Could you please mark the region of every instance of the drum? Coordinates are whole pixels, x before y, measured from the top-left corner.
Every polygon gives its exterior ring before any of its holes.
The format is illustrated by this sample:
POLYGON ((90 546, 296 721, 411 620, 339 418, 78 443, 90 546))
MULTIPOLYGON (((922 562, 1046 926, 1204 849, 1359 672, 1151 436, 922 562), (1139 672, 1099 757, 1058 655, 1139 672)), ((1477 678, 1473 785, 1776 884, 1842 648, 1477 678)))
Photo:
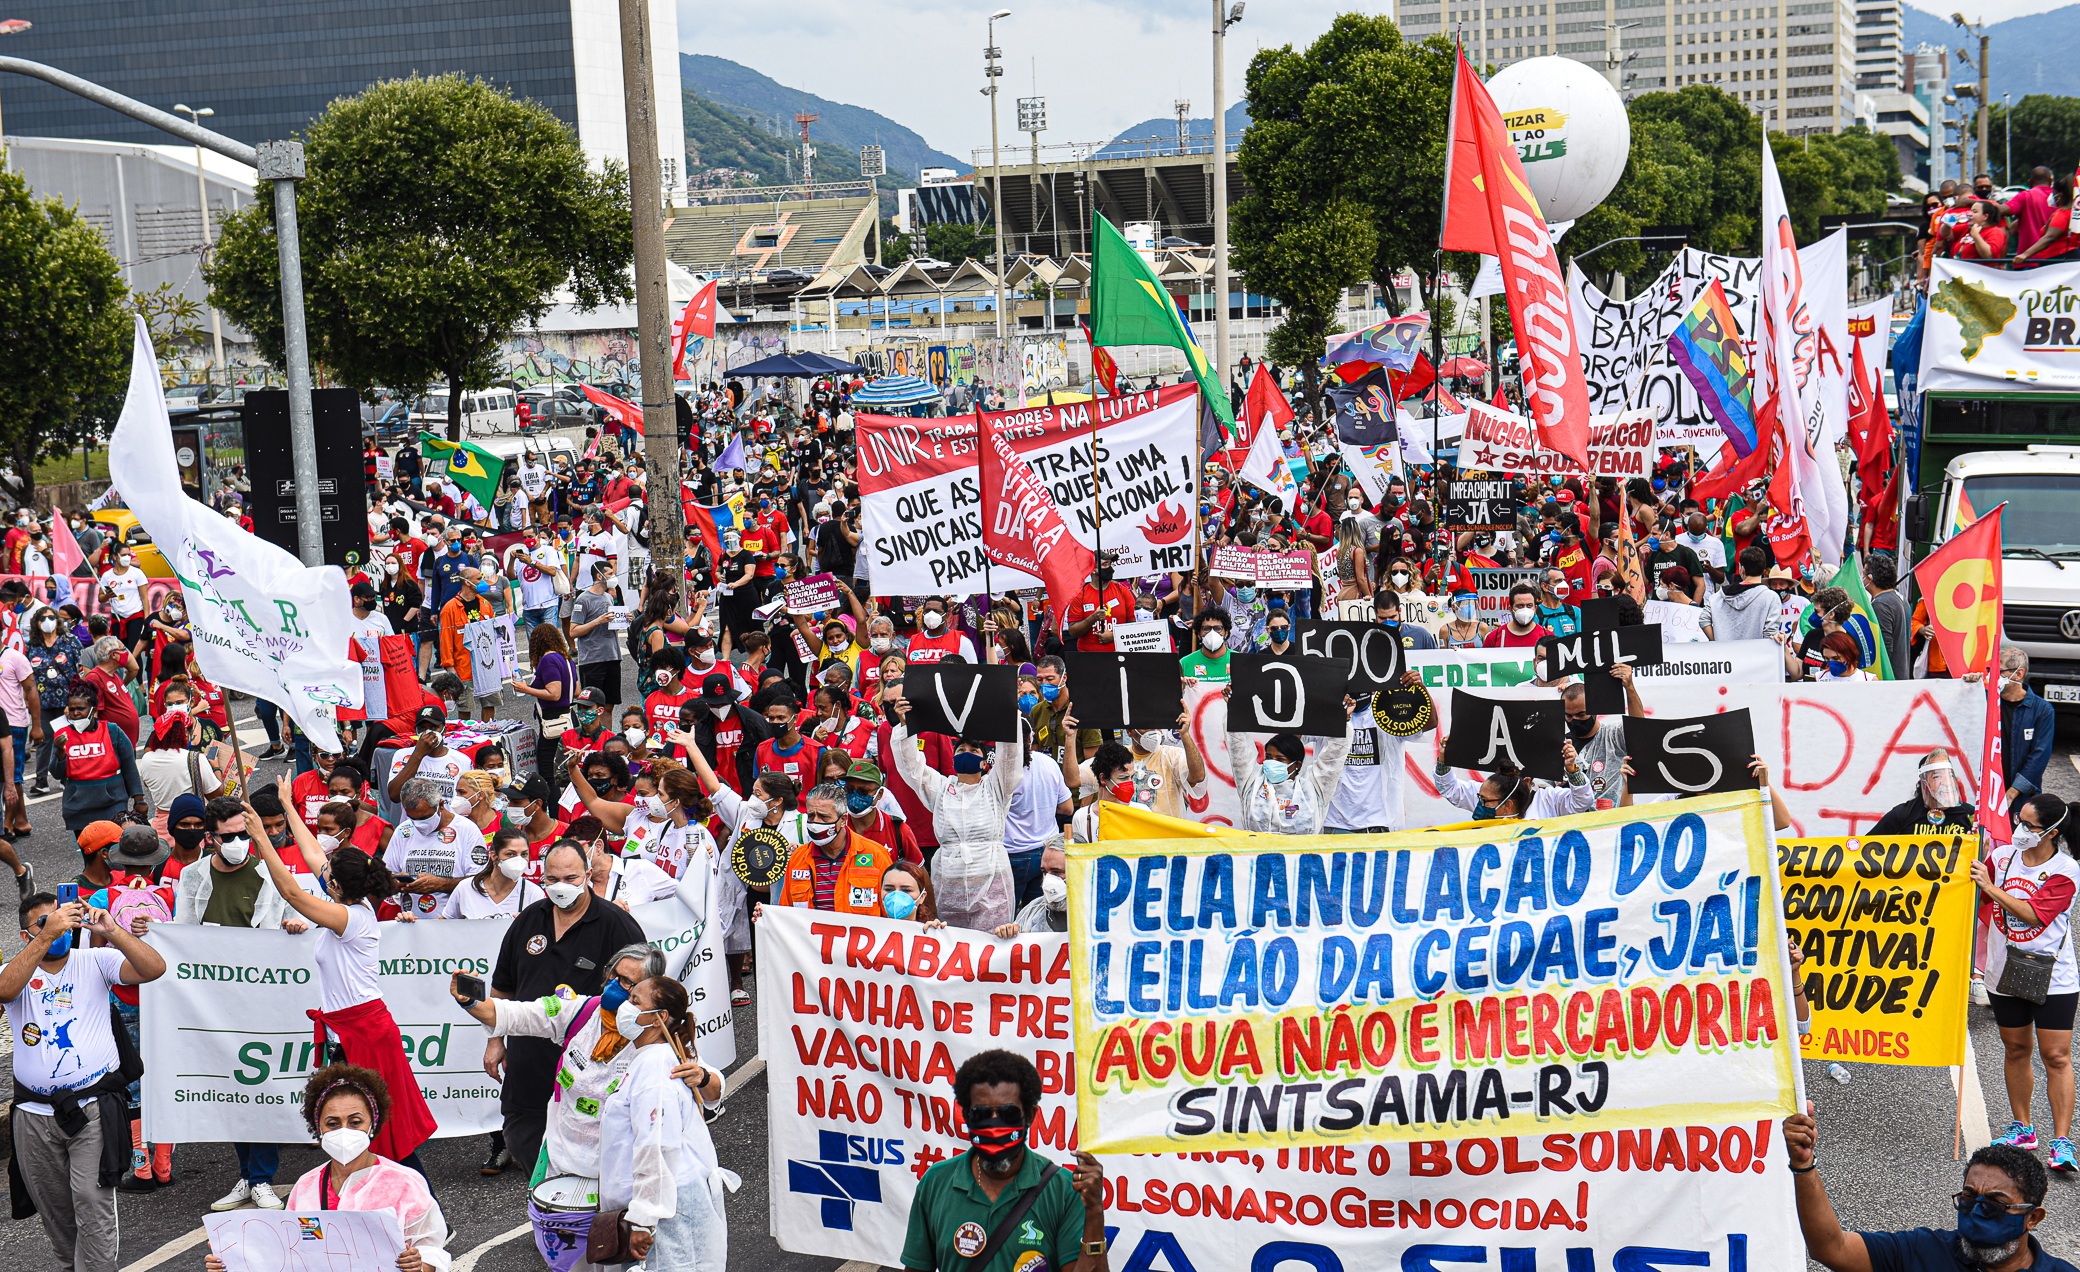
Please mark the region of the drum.
POLYGON ((530 1195, 528 1210, 538 1251, 551 1272, 569 1272, 583 1261, 590 1227, 599 1205, 599 1180, 573 1175, 547 1177, 530 1195))

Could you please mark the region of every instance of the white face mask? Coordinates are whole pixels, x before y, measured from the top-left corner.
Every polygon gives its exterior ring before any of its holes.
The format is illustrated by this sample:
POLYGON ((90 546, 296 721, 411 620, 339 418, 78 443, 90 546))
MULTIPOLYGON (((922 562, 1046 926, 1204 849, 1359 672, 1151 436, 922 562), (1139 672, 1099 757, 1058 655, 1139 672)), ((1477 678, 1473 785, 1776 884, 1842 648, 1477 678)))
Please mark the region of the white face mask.
POLYGON ((331 856, 338 849, 340 842, 337 837, 322 833, 317 833, 314 837, 327 857, 331 856))
POLYGON ((1201 641, 1202 647, 1210 653, 1216 654, 1225 646, 1226 638, 1224 633, 1216 629, 1209 630, 1202 634, 1201 641))
POLYGON ((517 856, 501 860, 498 864, 499 872, 512 881, 518 882, 523 878, 527 870, 528 864, 526 858, 517 856))
POLYGON ((557 908, 566 910, 572 907, 582 894, 584 889, 579 885, 567 882, 557 882, 544 885, 544 892, 557 908))
POLYGON ((733 705, 723 705, 709 708, 715 719, 720 720, 727 719, 734 709, 733 705))
POLYGON ((437 809, 436 812, 425 818, 407 818, 415 831, 421 834, 432 834, 437 830, 440 822, 440 814, 437 809))
POLYGON ((885 654, 893 648, 894 642, 891 637, 878 635, 871 638, 871 647, 876 654, 885 654))
POLYGON ((57 628, 57 621, 52 618, 44 618, 38 622, 39 630, 45 633, 55 632, 57 628))
POLYGON ((1396 571, 1390 574, 1390 581, 1396 589, 1404 588, 1410 580, 1410 575, 1405 571, 1396 571))
POLYGON ((646 730, 639 726, 631 726, 623 730, 623 735, 630 745, 632 747, 641 745, 646 735, 646 730))
POLYGON ((1536 609, 1532 606, 1517 606, 1512 609, 1513 619, 1517 624, 1527 626, 1531 625, 1536 616, 1536 609))
POLYGON ((249 838, 242 836, 223 839, 218 845, 217 854, 224 863, 235 868, 242 866, 250 855, 251 843, 249 838))
POLYGON ((1660 584, 1655 587, 1654 592, 1657 600, 1668 601, 1670 594, 1670 589, 1668 585, 1660 584))
POLYGON ((1142 732, 1139 736, 1138 740, 1143 750, 1152 752, 1158 749, 1163 743, 1164 737, 1162 730, 1142 732))
POLYGON ((2011 842, 2013 847, 2021 851, 2026 851, 2036 848, 2042 841, 2042 832, 2017 824, 2014 829, 2011 842))
POLYGON ((333 1161, 344 1166, 354 1161, 367 1152, 372 1139, 368 1132, 352 1128, 340 1128, 324 1133, 320 1138, 321 1147, 333 1161))
POLYGON ((1066 880, 1062 877, 1046 873, 1041 879, 1041 892, 1048 909, 1060 910, 1065 908, 1068 895, 1066 880))
POLYGON ((921 624, 927 631, 937 631, 944 623, 944 616, 936 611, 925 611, 921 617, 921 624))
POLYGON ((615 1011, 615 1023, 617 1031, 625 1039, 632 1041, 640 1036, 645 1027, 640 1019, 654 1009, 643 1009, 625 1000, 615 1011))
POLYGON ((763 820, 771 809, 769 804, 764 798, 754 798, 744 802, 743 809, 748 818, 754 822, 763 820))

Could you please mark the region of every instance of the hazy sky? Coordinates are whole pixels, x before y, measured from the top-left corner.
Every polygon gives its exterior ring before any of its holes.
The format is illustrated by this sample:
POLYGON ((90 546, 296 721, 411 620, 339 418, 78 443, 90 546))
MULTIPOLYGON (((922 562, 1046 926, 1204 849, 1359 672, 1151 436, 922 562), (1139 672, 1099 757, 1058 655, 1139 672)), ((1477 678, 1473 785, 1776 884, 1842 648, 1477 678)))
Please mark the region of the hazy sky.
MULTIPOLYGON (((681 49, 736 60, 789 87, 805 89, 830 100, 867 107, 917 131, 932 145, 966 160, 972 148, 989 145, 990 125, 981 70, 988 15, 998 5, 940 0, 792 0, 782 20, 769 5, 680 1, 681 49)), ((1170 115, 1175 98, 1190 99, 1194 117, 1210 115, 1212 0, 1000 0, 1014 12, 996 25, 1006 68, 999 101, 1007 144, 1024 139, 1015 128, 1015 98, 1037 91, 1048 98, 1050 129, 1041 136, 1045 143, 1103 141, 1145 118, 1170 115)), ((1242 97, 1244 73, 1257 48, 1311 42, 1336 14, 1357 7, 1345 0, 1250 0, 1244 20, 1228 30, 1228 103, 1242 97)), ((1988 23, 2059 7, 2057 0, 1968 0, 1988 23)), ((1934 0, 1916 6, 1947 17, 1949 0, 1934 0)))
POLYGON ((2024 15, 2045 12, 2065 6, 2057 0, 1970 0, 1970 2, 1948 4, 1928 2, 1918 3, 1910 6, 1948 20, 1951 13, 1960 12, 1970 21, 1983 21, 1989 25, 2024 15))

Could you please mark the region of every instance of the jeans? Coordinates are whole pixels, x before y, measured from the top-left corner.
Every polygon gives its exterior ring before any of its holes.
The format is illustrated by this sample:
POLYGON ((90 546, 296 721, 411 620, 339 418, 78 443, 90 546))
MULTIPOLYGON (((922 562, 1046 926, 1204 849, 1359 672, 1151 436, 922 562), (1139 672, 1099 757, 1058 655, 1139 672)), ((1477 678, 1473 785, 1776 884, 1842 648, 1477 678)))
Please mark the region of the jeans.
POLYGON ((269 700, 254 698, 254 714, 266 733, 270 747, 281 743, 281 730, 280 713, 277 707, 269 700))
POLYGON ((1041 864, 1042 848, 1035 848, 1028 850, 1007 850, 1012 870, 1015 893, 1014 914, 1040 895, 1041 864))
POLYGON ((554 624, 559 607, 555 602, 546 606, 523 609, 517 631, 523 634, 537 624, 554 624))
POLYGON ((29 755, 28 726, 10 726, 14 756, 14 780, 18 786, 23 782, 29 755))
POLYGON ((280 1144, 261 1144, 233 1143, 238 1160, 241 1178, 253 1184, 271 1183, 279 1170, 280 1144))

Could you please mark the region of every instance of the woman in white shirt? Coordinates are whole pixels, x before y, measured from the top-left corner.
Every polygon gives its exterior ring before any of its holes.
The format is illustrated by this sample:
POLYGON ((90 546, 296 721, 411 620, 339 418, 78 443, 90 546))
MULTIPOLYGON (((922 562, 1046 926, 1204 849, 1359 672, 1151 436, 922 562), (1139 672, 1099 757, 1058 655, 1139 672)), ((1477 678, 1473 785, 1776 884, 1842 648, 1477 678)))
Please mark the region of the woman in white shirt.
MULTIPOLYGON (((416 1150, 437 1128, 406 1057, 400 1032, 383 999, 379 983, 380 937, 373 904, 398 893, 401 881, 379 860, 352 846, 341 846, 328 858, 308 828, 291 816, 290 829, 300 850, 324 889, 323 897, 306 891, 265 835, 253 838, 278 891, 291 907, 319 929, 314 957, 320 994, 320 1009, 312 1013, 315 1044, 322 1055, 329 1034, 338 1041, 346 1061, 376 1071, 395 1093, 396 1104, 376 1134, 375 1148, 382 1156, 420 1170, 416 1150)), ((244 808, 251 827, 263 824, 249 801, 244 808)), ((276 788, 286 808, 291 800, 285 783, 276 788)))
POLYGON ((143 590, 150 580, 136 564, 128 547, 119 547, 114 554, 114 566, 103 572, 100 581, 100 599, 108 605, 115 621, 111 631, 126 646, 134 646, 141 633, 145 608, 143 590))
MULTIPOLYGON (((317 1071, 305 1085, 302 1112, 310 1135, 318 1140, 329 1160, 301 1176, 290 1191, 289 1208, 304 1211, 388 1211, 394 1214, 405 1244, 394 1265, 401 1272, 446 1272, 452 1259, 444 1247, 449 1234, 443 1213, 422 1173, 372 1152, 372 1144, 392 1115, 390 1087, 377 1072, 338 1061, 317 1071)), ((207 1272, 225 1272, 226 1265, 215 1252, 205 1257, 207 1272)))
POLYGON ((529 846, 525 832, 516 828, 504 828, 495 832, 490 843, 490 860, 477 874, 459 883, 449 894, 439 917, 451 919, 476 919, 518 915, 519 911, 546 895, 540 885, 526 881, 525 877, 529 864, 529 846))
POLYGON ((623 1082, 609 1094, 601 1112, 600 1210, 625 1209, 632 1231, 631 1252, 644 1257, 647 1272, 724 1272, 727 1265, 727 1231, 722 1197, 735 1178, 722 1170, 700 1109, 684 1082, 673 1078, 683 1050, 687 1060, 696 1060, 692 1022, 686 1018, 689 1002, 685 987, 671 978, 653 977, 638 983, 616 1012, 616 1031, 632 1041, 634 1054, 623 1082))
POLYGON ((2071 837, 2080 824, 2080 808, 2042 791, 2024 801, 2017 812, 2012 844, 1971 865, 1971 877, 1984 897, 1997 905, 1986 948, 1985 977, 1989 1001, 2006 1050, 2005 1079, 2012 1117, 2011 1127, 1994 1141, 2032 1151, 2038 1146, 2032 1113, 2034 1077, 2030 1056, 2033 1045, 2044 1057, 2053 1133, 2048 1167, 2073 1172, 2077 1166, 2071 1130, 2075 1104, 2074 1074, 2069 1059, 2076 1005, 2080 1005, 2080 974, 2071 940, 2072 909, 2080 877, 2071 837), (2055 960, 2040 1002, 2002 989, 2020 989, 2007 983, 2011 950, 2050 956, 2055 960))

